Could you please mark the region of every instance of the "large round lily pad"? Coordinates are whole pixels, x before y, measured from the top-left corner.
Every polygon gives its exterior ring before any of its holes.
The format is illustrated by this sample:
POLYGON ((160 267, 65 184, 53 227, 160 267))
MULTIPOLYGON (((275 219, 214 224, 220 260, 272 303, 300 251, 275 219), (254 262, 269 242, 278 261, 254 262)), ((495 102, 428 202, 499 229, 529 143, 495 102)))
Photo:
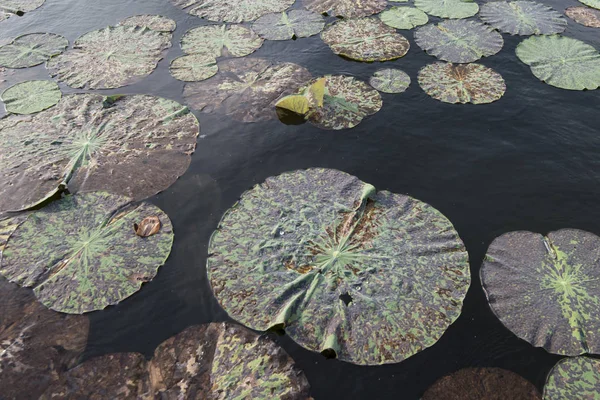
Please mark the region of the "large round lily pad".
POLYGON ((544 389, 544 400, 586 399, 596 400, 600 394, 600 360, 587 357, 575 357, 560 360, 549 373, 544 389))
POLYGON ((591 8, 585 7, 570 7, 565 10, 565 14, 576 22, 585 26, 597 28, 600 28, 600 11, 591 8))
POLYGON ((431 24, 418 28, 415 32, 415 43, 430 55, 437 57, 439 59, 455 63, 467 63, 475 61, 483 57, 494 55, 502 49, 504 42, 501 34, 490 27, 476 21, 464 20, 447 20, 436 24, 431 24))
POLYGON ((319 14, 305 10, 292 10, 287 12, 268 14, 263 16, 254 22, 252 29, 262 37, 268 40, 286 40, 296 38, 308 37, 319 33, 323 30, 325 23, 324 18, 319 14))
POLYGON ((479 7, 477 3, 469 0, 415 0, 413 5, 430 15, 442 18, 451 18, 455 19, 468 18, 474 16, 479 11, 479 7))
POLYGON ((506 86, 504 80, 501 75, 490 68, 480 64, 464 64, 456 65, 449 63, 437 62, 424 67, 419 71, 418 78, 419 85, 427 94, 435 99, 448 103, 466 103, 481 104, 490 103, 501 98, 506 90, 506 86))
POLYGON ((335 17, 352 18, 364 17, 379 13, 385 9, 387 4, 385 0, 303 0, 304 7, 313 12, 321 14, 328 14, 335 17))
POLYGON ((408 74, 398 69, 382 69, 377 71, 376 71, 369 81, 370 85, 381 92, 388 93, 402 93, 409 87, 411 80, 408 74))
POLYGON ((132 26, 121 26, 113 27, 109 26, 103 29, 86 33, 75 41, 73 48, 49 60, 46 66, 52 76, 72 87, 77 88, 102 89, 116 88, 137 82, 151 73, 162 58, 166 49, 171 46, 170 36, 144 27, 132 26))
POLYGON ((273 63, 267 60, 259 58, 241 58, 218 62, 219 74, 205 81, 185 84, 184 96, 190 106, 200 111, 208 113, 215 112, 230 115, 236 120, 244 122, 256 122, 276 118, 275 103, 280 97, 290 94, 311 79, 310 73, 302 66, 292 63, 273 63))
POLYGON ((198 133, 198 121, 187 108, 174 101, 145 95, 105 97, 91 94, 65 95, 57 105, 45 111, 29 116, 11 115, 0 120, 0 148, 11 148, 11 152, 5 153, 0 159, 0 212, 30 208, 53 196, 67 185, 70 192, 100 190, 128 196, 138 200, 146 198, 167 188, 188 169, 191 154, 194 150, 198 133))
POLYGON ((230 22, 237 23, 245 21, 252 21, 268 13, 280 12, 284 11, 293 4, 295 0, 191 0, 170 0, 173 4, 190 14, 216 22, 230 22))
POLYGON ((544 4, 531 1, 516 0, 518 1, 496 1, 488 2, 482 5, 480 11, 480 16, 483 21, 504 33, 509 33, 513 35, 546 35, 564 32, 567 26, 567 21, 562 15, 550 7, 544 4))
POLYGON ((600 9, 600 0, 579 0, 581 3, 593 8, 598 9, 600 9))
POLYGON ((380 19, 387 25, 397 29, 411 29, 427 23, 429 19, 426 13, 417 8, 404 6, 395 6, 383 12, 379 15, 380 19))
POLYGON ((0 22, 8 18, 12 15, 23 15, 23 13, 29 12, 34 10, 38 8, 44 4, 45 0, 0 0, 0 22))
POLYGON ((177 25, 175 21, 169 18, 163 16, 157 15, 137 15, 126 18, 117 25, 122 26, 138 26, 147 28, 155 31, 169 33, 175 31, 177 25))
POLYGON ((67 39, 60 35, 49 33, 33 33, 17 37, 10 43, 0 47, 0 66, 11 68, 23 68, 35 66, 43 63, 52 57, 61 53, 65 50, 69 43, 67 39))
POLYGON ((434 344, 458 316, 470 282, 468 256, 463 244, 450 222, 435 208, 413 198, 384 191, 377 193, 373 187, 344 172, 328 169, 309 169, 286 173, 269 179, 243 194, 241 199, 224 215, 209 244, 208 275, 217 299, 230 316, 256 330, 284 329, 300 346, 354 363, 366 365, 398 362, 434 344))
POLYGON ((171 75, 176 79, 188 82, 195 82, 207 79, 213 76, 218 72, 218 68, 216 60, 214 57, 200 54, 192 54, 179 57, 175 59, 171 62, 170 71, 171 75))
POLYGON ((357 19, 341 20, 325 29, 321 35, 322 39, 332 50, 336 54, 352 59, 360 61, 383 61, 396 59, 404 56, 409 49, 410 45, 407 39, 393 28, 383 23, 379 18, 371 17, 357 19))
POLYGON ((60 101, 62 94, 57 84, 53 81, 41 80, 36 81, 27 81, 19 83, 5 90, 1 95, 1 99, 5 104, 6 111, 15 114, 30 114, 45 110, 55 105, 60 101))
POLYGON ((572 229, 563 229, 546 235, 523 231, 511 232, 496 238, 490 245, 481 270, 481 280, 492 309, 505 326, 519 337, 535 346, 544 348, 551 353, 574 356, 579 354, 600 352, 600 284, 597 261, 600 256, 600 237, 588 232, 572 229))
POLYGON ((533 74, 539 79, 553 86, 564 89, 574 90, 595 89, 600 86, 600 55, 596 49, 590 45, 576 39, 555 35, 551 36, 538 36, 527 38, 516 47, 516 55, 521 61, 530 66, 533 74))
POLYGON ((252 53, 262 46, 263 40, 255 32, 248 28, 241 25, 227 25, 207 25, 194 28, 188 31, 181 39, 181 46, 183 51, 187 54, 199 54, 215 58, 223 56, 236 57, 241 57, 246 56, 252 53))
POLYGON ((103 192, 89 192, 84 194, 70 195, 35 212, 19 225, 10 237, 4 249, 0 266, 0 273, 12 281, 27 287, 33 287, 36 297, 47 307, 60 312, 77 314, 103 309, 109 305, 116 304, 139 290, 143 282, 149 281, 156 275, 158 268, 167 260, 173 241, 173 230, 168 216, 157 207, 146 203, 132 205, 128 198, 103 192), (158 232, 143 238, 135 231, 134 224, 140 224, 146 217, 159 217, 158 232))

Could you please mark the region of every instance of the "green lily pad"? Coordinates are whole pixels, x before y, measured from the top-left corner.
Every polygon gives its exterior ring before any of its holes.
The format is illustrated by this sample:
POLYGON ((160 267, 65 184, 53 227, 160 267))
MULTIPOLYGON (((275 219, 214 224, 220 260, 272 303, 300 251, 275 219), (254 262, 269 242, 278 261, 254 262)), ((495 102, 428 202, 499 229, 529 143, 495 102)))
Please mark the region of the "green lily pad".
POLYGON ((245 21, 252 21, 266 14, 284 11, 293 4, 296 0, 263 0, 259 1, 253 0, 170 0, 173 4, 190 14, 216 22, 226 22, 239 23, 245 21))
POLYGON ((408 74, 398 69, 393 69, 383 69, 376 71, 369 81, 370 85, 381 92, 388 93, 402 93, 409 87, 411 80, 408 74))
POLYGON ((496 238, 489 248, 481 270, 481 280, 492 309, 505 326, 519 337, 535 346, 544 348, 551 353, 574 356, 586 353, 600 353, 600 298, 600 282, 597 278, 597 261, 600 256, 600 237, 588 232, 572 229, 564 229, 544 235, 525 231, 511 232, 496 238))
POLYGON ((187 108, 174 101, 143 95, 105 97, 91 94, 65 95, 55 107, 30 116, 10 115, 0 120, 0 148, 11 148, 11 152, 5 153, 0 159, 0 213, 7 211, 28 209, 57 194, 67 186, 70 192, 102 190, 131 197, 138 200, 151 196, 167 188, 188 169, 191 154, 194 150, 199 129, 197 120, 187 108))
POLYGON ((442 18, 447 18, 458 19, 473 17, 479 10, 479 5, 471 0, 415 0, 413 5, 430 15, 442 18))
POLYGON ((209 78, 213 76, 218 72, 218 68, 216 60, 214 57, 201 54, 194 54, 178 57, 171 62, 170 73, 174 78, 182 81, 191 82, 201 81, 209 78))
POLYGON ((380 19, 387 25, 397 29, 411 29, 427 23, 429 19, 426 13, 417 8, 404 6, 395 6, 379 14, 380 19))
POLYGON ((593 8, 598 9, 600 9, 600 0, 579 0, 580 2, 581 3, 593 8))
POLYGON ((521 61, 530 66, 534 76, 548 84, 559 88, 573 90, 595 89, 600 86, 600 55, 596 49, 590 45, 576 39, 555 35, 551 36, 539 36, 527 38, 516 47, 516 55, 521 61))
POLYGON ((261 17, 253 23, 252 29, 265 39, 270 40, 286 40, 296 38, 309 37, 317 34, 321 32, 325 25, 325 19, 319 14, 304 10, 292 10, 287 12, 268 14, 261 17))
POLYGON ((264 40, 257 35, 254 31, 241 25, 205 25, 190 30, 181 38, 181 47, 185 54, 199 54, 215 58, 223 56, 236 57, 241 57, 249 55, 261 47, 264 40))
POLYGON ((591 8, 585 7, 570 7, 565 10, 565 14, 576 22, 582 25, 596 28, 600 28, 600 11, 591 8))
POLYGON ((226 212, 210 240, 207 267, 209 279, 218 301, 231 317, 254 329, 262 331, 283 328, 292 339, 305 348, 357 364, 368 365, 399 362, 434 344, 458 316, 470 282, 468 256, 463 244, 450 222, 434 208, 413 198, 384 191, 376 193, 375 188, 344 172, 328 169, 309 169, 290 172, 271 178, 244 193, 239 201, 226 212))
POLYGON ((485 56, 490 56, 497 53, 502 49, 504 42, 501 34, 489 27, 479 22, 467 20, 447 20, 436 24, 430 24, 426 26, 418 28, 415 32, 415 43, 430 55, 434 56, 442 60, 454 63, 467 63, 475 61, 485 56))
POLYGON ((360 61, 383 61, 396 59, 402 57, 407 53, 410 46, 408 40, 393 28, 384 24, 379 18, 370 17, 366 18, 341 20, 326 28, 321 35, 324 42, 329 45, 334 53, 348 58, 360 61))
POLYGON ((303 0, 302 3, 305 8, 316 13, 323 14, 327 14, 335 17, 350 18, 355 18, 364 17, 379 13, 385 9, 387 4, 386 0, 303 0))
POLYGON ((0 66, 11 68, 23 68, 35 66, 43 63, 52 57, 61 53, 65 50, 69 43, 67 39, 60 35, 49 33, 33 33, 17 37, 10 43, 0 47, 0 66))
POLYGON ((450 63, 437 62, 424 67, 419 71, 418 78, 419 85, 427 94, 435 99, 448 103, 465 103, 482 104, 494 102, 502 97, 506 89, 505 81, 500 74, 489 68, 480 64, 464 64, 454 65, 450 63))
POLYGON ((547 35, 563 32, 567 26, 567 21, 562 15, 550 7, 543 4, 532 1, 519 1, 494 1, 483 4, 480 11, 480 18, 486 23, 502 32, 514 35, 547 35))
POLYGON ((157 207, 146 203, 132 206, 130 198, 101 192, 90 192, 82 194, 68 196, 35 212, 12 233, 4 249, 0 269, 1 274, 22 286, 33 287, 37 299, 48 308, 64 313, 77 314, 103 309, 110 305, 116 304, 138 291, 143 283, 152 280, 160 266, 164 264, 170 252, 173 240, 173 230, 168 216, 157 207), (161 226, 158 232, 148 237, 139 237, 134 230, 134 225, 151 216, 159 218, 161 226))
POLYGON ((55 105, 60 101, 62 94, 58 86, 55 82, 51 81, 37 80, 39 81, 27 81, 19 83, 5 90, 1 95, 1 99, 5 104, 6 111, 15 114, 32 114, 49 108, 55 105))
POLYGON ((145 27, 152 30, 159 32, 171 33, 171 32, 175 31, 177 25, 175 21, 169 18, 163 16, 157 15, 136 15, 127 18, 121 21, 117 26, 136 26, 145 27))
POLYGON ((32 11, 38 8, 44 4, 45 0, 0 0, 0 22, 8 18, 12 15, 21 15, 24 13, 32 11))
POLYGON ((600 360, 587 357, 576 357, 561 359, 549 373, 544 389, 544 400, 586 399, 594 400, 598 398, 600 391, 600 360))
POLYGON ((169 36, 143 27, 121 26, 114 27, 110 26, 103 29, 86 33, 75 41, 73 48, 49 60, 46 66, 52 76, 74 88, 102 89, 117 88, 134 83, 144 78, 154 70, 166 51, 171 45, 169 36))
POLYGON ((183 93, 188 104, 195 109, 205 113, 211 113, 215 112, 232 116, 236 120, 243 122, 257 122, 276 118, 275 104, 279 98, 292 93, 311 79, 311 74, 302 66, 292 63, 273 63, 267 60, 259 58, 240 58, 218 62, 219 73, 205 81, 186 84, 183 93))

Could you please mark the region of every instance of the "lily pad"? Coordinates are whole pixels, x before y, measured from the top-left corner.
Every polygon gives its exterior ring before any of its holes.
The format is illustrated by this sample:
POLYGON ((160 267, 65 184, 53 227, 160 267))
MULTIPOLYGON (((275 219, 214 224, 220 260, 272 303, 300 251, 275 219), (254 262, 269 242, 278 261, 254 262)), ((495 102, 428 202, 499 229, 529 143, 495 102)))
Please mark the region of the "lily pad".
POLYGON ((435 99, 448 103, 465 103, 482 104, 494 102, 502 97, 506 89, 505 82, 501 75, 490 68, 480 64, 462 64, 456 65, 449 63, 437 62, 424 67, 419 71, 418 78, 419 85, 427 94, 435 99))
POLYGON ((185 54, 199 54, 215 58, 223 56, 236 57, 241 57, 249 55, 261 47, 264 40, 257 35, 254 31, 241 25, 205 25, 190 30, 181 38, 181 47, 185 54))
POLYGON ((32 11, 38 8, 44 4, 45 0, 0 0, 0 21, 8 18, 12 15, 23 15, 24 13, 32 11))
POLYGON ((304 10, 292 10, 287 12, 268 14, 261 17, 253 23, 252 29, 265 39, 270 40, 286 40, 296 38, 310 37, 321 32, 325 25, 325 19, 319 14, 304 10))
POLYGON ((370 85, 381 92, 388 93, 402 93, 409 87, 411 80, 408 74, 398 69, 382 69, 377 71, 376 71, 369 81, 370 85))
POLYGON ((17 37, 10 43, 0 47, 0 66, 11 68, 23 68, 35 66, 43 63, 52 57, 61 53, 65 50, 69 43, 67 39, 60 35, 49 33, 33 33, 17 37))
POLYGON ((335 17, 352 18, 364 17, 379 13, 385 9, 387 5, 386 0, 303 0, 304 7, 313 12, 321 14, 327 14, 335 17))
POLYGON ((404 6, 395 6, 383 12, 379 15, 380 19, 387 25, 397 29, 411 29, 427 23, 429 19, 426 13, 417 8, 404 6))
POLYGON ((576 39, 555 35, 551 36, 540 36, 527 38, 516 47, 516 55, 521 61, 530 66, 534 76, 548 84, 559 88, 573 90, 595 89, 600 86, 600 55, 596 49, 590 45, 576 39))
POLYGON ((178 57, 171 62, 170 73, 174 78, 182 81, 191 82, 201 81, 209 78, 215 75, 218 71, 217 61, 214 57, 200 54, 194 54, 178 57))
POLYGON ((23 213, 19 213, 0 216, 0 259, 5 246, 11 234, 12 234, 19 224, 23 222, 27 217, 30 213, 24 212, 23 213))
POLYGON ((136 26, 145 27, 152 30, 159 32, 171 33, 171 32, 175 31, 177 25, 175 21, 169 18, 163 16, 157 15, 137 15, 126 18, 117 25, 122 26, 136 26))
POLYGON ((52 81, 38 80, 40 81, 27 81, 19 83, 5 90, 2 94, 1 99, 5 104, 6 111, 15 114, 30 114, 45 110, 55 105, 60 101, 62 94, 57 84, 52 81))
POLYGON ((194 152, 198 130, 198 122, 192 113, 185 107, 174 101, 143 95, 106 97, 90 94, 65 95, 57 105, 45 111, 29 116, 11 115, 0 120, 0 148, 11 148, 12 152, 4 153, 0 160, 0 212, 30 208, 57 194, 68 184, 69 192, 103 190, 141 200, 164 190, 185 172, 190 162, 190 154, 194 152))
POLYGON ((415 0, 413 5, 430 15, 442 18, 447 18, 458 19, 473 17, 479 10, 478 4, 471 0, 415 0))
POLYGON ((399 362, 434 344, 458 316, 470 282, 468 256, 463 244, 450 222, 434 208, 413 198, 384 191, 377 193, 373 187, 344 172, 328 169, 310 169, 291 172, 270 178, 243 194, 240 200, 226 212, 210 240, 207 267, 209 279, 218 301, 231 317, 256 330, 284 329, 290 337, 305 348, 357 364, 368 365, 399 362))
POLYGON ((152 280, 160 266, 164 264, 170 252, 173 240, 173 230, 168 216, 157 207, 146 203, 132 206, 130 198, 101 192, 89 192, 82 194, 68 196, 35 212, 12 233, 4 249, 0 269, 1 274, 22 286, 33 287, 36 296, 46 307, 64 313, 79 314, 95 310, 100 310, 110 305, 116 304, 138 291, 143 283, 152 280), (160 232, 147 237, 141 237, 136 234, 133 225, 150 216, 157 216, 161 223, 160 232))
POLYGON ((558 33, 562 33, 567 27, 567 21, 562 15, 550 7, 544 4, 531 1, 494 1, 483 4, 480 11, 480 17, 484 22, 501 31, 513 35, 546 35, 558 33))
POLYGON ((321 35, 322 39, 332 50, 336 54, 352 59, 360 61, 383 61, 396 59, 404 56, 407 52, 410 46, 408 40, 402 35, 397 33, 395 29, 385 24, 378 18, 371 17, 346 20, 341 20, 325 29, 321 35))
POLYGON ((263 0, 259 1, 253 0, 170 0, 173 4, 190 14, 216 22, 228 22, 237 23, 245 21, 252 21, 266 14, 284 11, 293 4, 296 0, 263 0))
POLYGON ((593 8, 598 9, 600 9, 600 0, 579 0, 580 2, 581 3, 593 8))
POLYGON ((565 10, 565 14, 576 22, 585 26, 597 28, 600 28, 600 11, 586 7, 570 7, 565 10))
POLYGON ((597 278, 597 261, 600 256, 600 237, 588 232, 572 229, 563 229, 544 236, 536 233, 521 231, 507 233, 495 239, 489 248, 481 270, 481 280, 492 309, 505 326, 519 337, 535 346, 544 348, 551 353, 573 356, 585 353, 600 353, 600 282, 597 278))
POLYGON ((490 27, 476 21, 464 20, 448 20, 435 24, 430 24, 426 26, 418 28, 415 32, 415 43, 430 55, 434 56, 442 60, 454 63, 467 63, 475 61, 482 57, 494 55, 502 49, 504 42, 501 34, 490 27))
POLYGON ((544 390, 544 400, 585 399, 597 399, 600 392, 600 360, 587 357, 575 357, 560 360, 549 373, 544 390))
POLYGON ((202 112, 209 113, 215 112, 232 116, 236 120, 244 122, 253 122, 269 120, 276 117, 275 104, 278 99, 293 92, 311 79, 310 73, 302 66, 291 63, 273 63, 267 60, 259 58, 242 58, 218 62, 219 74, 202 82, 185 84, 184 97, 190 106, 202 112))
POLYGON ((134 83, 144 78, 154 70, 166 51, 171 46, 170 36, 142 27, 121 26, 113 27, 109 26, 103 29, 86 33, 74 42, 73 48, 49 60, 46 66, 52 76, 74 88, 102 89, 117 88, 134 83))

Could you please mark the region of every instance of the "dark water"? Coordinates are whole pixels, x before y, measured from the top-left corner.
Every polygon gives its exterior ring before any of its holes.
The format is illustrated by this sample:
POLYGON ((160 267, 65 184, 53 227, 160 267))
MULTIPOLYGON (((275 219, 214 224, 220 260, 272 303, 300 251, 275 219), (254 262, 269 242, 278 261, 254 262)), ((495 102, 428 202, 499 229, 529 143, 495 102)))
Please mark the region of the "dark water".
MULTIPOLYGON (((206 275, 205 263, 208 239, 223 212, 231 206, 243 191, 271 176, 294 169, 320 166, 344 170, 381 189, 411 195, 436 207, 452 221, 469 250, 473 282, 466 299, 461 317, 450 327, 437 344, 399 364, 376 367, 362 367, 324 358, 301 348, 285 336, 276 338, 307 374, 314 398, 417 399, 437 378, 466 366, 492 366, 513 370, 542 389, 548 371, 559 358, 518 339, 501 325, 489 309, 478 278, 481 261, 490 242, 504 232, 521 229, 543 232, 571 226, 600 234, 600 91, 574 92, 558 89, 538 81, 513 53, 521 38, 504 35, 505 47, 499 54, 480 61, 503 75, 508 89, 501 101, 487 105, 449 105, 429 98, 415 82, 419 68, 436 60, 422 52, 414 43, 412 32, 400 31, 411 41, 411 49, 404 58, 391 62, 370 64, 348 61, 334 55, 318 36, 295 41, 267 42, 253 56, 299 63, 316 75, 345 74, 366 80, 381 67, 397 67, 410 74, 413 84, 401 95, 383 94, 384 108, 352 130, 322 131, 309 125, 287 126, 275 121, 243 125, 222 116, 196 113, 201 125, 201 135, 188 172, 170 188, 150 200, 170 215, 177 234, 171 256, 154 281, 146 284, 140 292, 116 306, 90 314, 92 325, 86 357, 121 351, 138 351, 150 356, 158 344, 191 324, 227 320, 227 316, 214 299, 206 275)), ((134 14, 155 13, 175 19, 178 24, 170 51, 152 75, 135 85, 102 93, 148 93, 184 102, 181 95, 184 84, 169 77, 168 63, 181 54, 178 41, 187 29, 207 23, 172 6, 168 0, 49 0, 41 9, 0 23, 0 42, 20 34, 45 31, 64 35, 72 42, 83 33, 109 25, 134 14)), ((600 30, 583 27, 570 20, 565 36, 576 37, 600 49, 600 30)), ((11 81, 48 77, 43 65, 11 75, 11 81)), ((544 1, 561 12, 578 1, 544 1)), ((63 85, 63 92, 74 92, 63 85)))

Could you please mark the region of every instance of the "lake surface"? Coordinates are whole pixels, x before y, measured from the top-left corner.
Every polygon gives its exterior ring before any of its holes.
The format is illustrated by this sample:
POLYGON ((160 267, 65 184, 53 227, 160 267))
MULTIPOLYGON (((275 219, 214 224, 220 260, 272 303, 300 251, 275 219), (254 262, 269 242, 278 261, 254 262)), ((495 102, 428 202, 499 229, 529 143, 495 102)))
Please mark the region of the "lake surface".
MULTIPOLYGON (((432 99, 421 90, 416 81, 418 69, 436 60, 415 45, 412 31, 398 31, 408 38, 412 46, 407 55, 399 60, 382 63, 359 63, 337 57, 318 36, 293 41, 267 42, 251 56, 297 63, 307 68, 314 76, 345 73, 366 81, 377 70, 384 67, 400 68, 409 74, 413 84, 402 94, 382 94, 383 108, 353 129, 329 132, 309 125, 285 125, 278 121, 242 124, 224 116, 196 112, 201 128, 197 149, 187 173, 167 190, 149 200, 170 215, 176 235, 171 256, 153 281, 144 285, 138 293, 116 306, 89 314, 92 322, 86 358, 113 352, 138 351, 150 357, 156 345, 190 325, 229 319, 210 291, 205 265, 208 240, 224 211, 231 207, 243 192, 268 177, 299 168, 322 167, 341 169, 380 189, 410 195, 435 207, 451 220, 466 245, 470 255, 472 283, 460 318, 450 327, 437 344, 399 364, 371 367, 363 367, 324 358, 297 345, 287 337, 275 337, 306 374, 315 398, 418 399, 433 382, 444 375, 468 366, 502 367, 518 373, 542 389, 548 372, 559 358, 521 340, 507 330, 491 312, 479 280, 479 269, 489 243, 497 236, 512 230, 548 231, 570 227, 600 233, 600 90, 583 92, 558 89, 540 82, 515 55, 515 47, 523 38, 504 34, 505 46, 499 54, 477 61, 498 71, 506 80, 507 92, 498 102, 485 105, 451 105, 432 99)), ((160 14, 178 21, 172 47, 155 72, 139 83, 119 89, 94 91, 109 94, 152 94, 185 103, 182 94, 184 83, 171 78, 168 69, 170 61, 182 54, 178 42, 187 29, 209 23, 173 7, 168 0, 47 0, 43 8, 0 23, 0 43, 29 32, 51 32, 66 36, 72 42, 86 32, 115 24, 132 14, 160 14)), ((569 25, 563 36, 575 37, 600 49, 600 29, 586 28, 568 19, 569 25)), ((8 83, 49 77, 43 65, 13 73, 8 83)), ((580 5, 576 0, 543 2, 561 12, 569 6, 580 5)), ((82 92, 60 85, 64 93, 82 92)))

